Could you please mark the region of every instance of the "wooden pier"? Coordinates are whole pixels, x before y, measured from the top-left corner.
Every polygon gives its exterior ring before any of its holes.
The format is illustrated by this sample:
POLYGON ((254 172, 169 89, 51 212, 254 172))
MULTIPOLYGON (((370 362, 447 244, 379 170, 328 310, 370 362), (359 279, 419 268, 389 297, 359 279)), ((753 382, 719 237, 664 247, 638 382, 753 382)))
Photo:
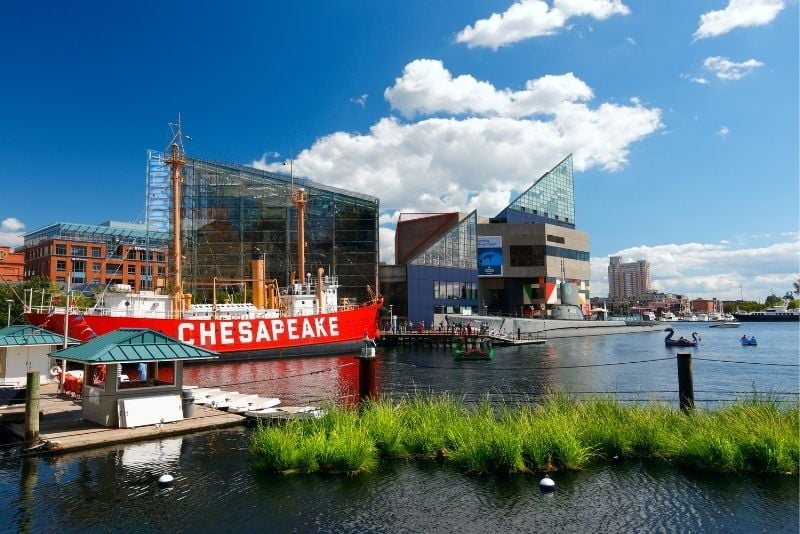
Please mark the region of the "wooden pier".
MULTIPOLYGON (((124 443, 136 442, 201 431, 235 426, 244 424, 244 416, 203 406, 197 406, 193 416, 174 422, 130 428, 105 427, 82 418, 82 399, 58 393, 55 384, 40 386, 40 418, 39 427, 40 445, 32 448, 31 452, 55 454, 124 443)), ((19 439, 20 443, 24 442, 25 435, 24 420, 25 405, 13 405, 0 408, 0 421, 11 434, 19 439)))
POLYGON ((544 344, 546 340, 546 332, 530 332, 506 333, 502 335, 495 333, 478 333, 463 334, 431 330, 433 331, 413 332, 397 332, 383 331, 378 341, 381 346, 413 346, 441 348, 452 348, 456 338, 460 338, 470 346, 478 346, 482 341, 490 340, 494 346, 505 346, 535 344, 544 344))
MULTIPOLYGON (((216 389, 185 386, 186 390, 196 391, 191 415, 178 421, 139 426, 132 428, 106 427, 83 418, 83 399, 69 394, 58 393, 56 384, 41 385, 39 403, 39 444, 25 449, 30 454, 55 454, 119 444, 145 441, 178 435, 242 425, 252 422, 282 422, 287 420, 321 416, 323 412, 319 408, 308 406, 299 407, 285 406, 278 407, 280 401, 276 398, 260 398, 256 395, 248 395, 216 389)), ((0 422, 21 446, 25 441, 25 404, 0 406, 0 422)))

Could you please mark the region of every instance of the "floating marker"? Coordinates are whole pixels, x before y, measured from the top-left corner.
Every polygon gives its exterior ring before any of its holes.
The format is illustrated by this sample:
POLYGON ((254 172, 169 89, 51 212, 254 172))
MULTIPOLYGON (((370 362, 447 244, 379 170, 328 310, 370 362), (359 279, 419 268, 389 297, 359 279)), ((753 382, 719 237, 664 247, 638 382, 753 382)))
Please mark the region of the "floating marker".
POLYGON ((168 474, 165 474, 160 477, 158 481, 160 485, 164 486, 168 486, 172 484, 174 480, 172 476, 168 474))
POLYGON ((555 490, 556 484, 547 474, 543 479, 541 479, 539 485, 541 491, 546 492, 555 490))

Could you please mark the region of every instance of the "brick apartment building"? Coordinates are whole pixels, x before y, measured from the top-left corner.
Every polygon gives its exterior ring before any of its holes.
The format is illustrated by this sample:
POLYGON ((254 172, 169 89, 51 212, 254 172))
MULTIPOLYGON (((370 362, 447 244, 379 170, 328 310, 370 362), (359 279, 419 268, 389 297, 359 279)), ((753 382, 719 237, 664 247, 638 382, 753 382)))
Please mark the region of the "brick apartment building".
POLYGON ((135 290, 155 290, 165 288, 168 265, 167 261, 169 236, 166 232, 148 232, 144 225, 110 221, 97 225, 55 223, 28 233, 24 235, 24 277, 44 276, 59 284, 66 284, 68 280, 74 285, 128 284, 135 290))

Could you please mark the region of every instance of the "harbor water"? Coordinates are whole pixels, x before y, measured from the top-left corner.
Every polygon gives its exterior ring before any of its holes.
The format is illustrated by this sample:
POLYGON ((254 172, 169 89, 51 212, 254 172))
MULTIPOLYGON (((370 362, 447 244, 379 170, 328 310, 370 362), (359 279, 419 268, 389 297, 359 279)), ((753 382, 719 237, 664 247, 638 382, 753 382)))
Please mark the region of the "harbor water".
MULTIPOLYGON (((436 463, 391 463, 372 473, 349 477, 314 475, 277 476, 250 470, 247 427, 53 456, 24 457, 13 443, 0 447, 0 488, 8 504, 0 508, 2 530, 24 532, 79 531, 203 531, 466 532, 596 531, 617 532, 798 532, 798 480, 796 476, 718 475, 657 463, 613 461, 578 472, 555 473, 556 492, 541 493, 538 483, 543 473, 509 476, 468 476, 436 463), (175 483, 165 488, 157 482, 162 474, 172 474, 175 483)), ((425 347, 378 348, 378 387, 383 394, 396 397, 417 392, 448 392, 469 402, 489 395, 493 402, 529 402, 554 389, 580 398, 608 394, 632 402, 658 399, 677 405, 676 353, 691 353, 697 406, 703 410, 756 393, 781 401, 797 400, 800 341, 798 324, 744 324, 738 329, 709 328, 704 323, 675 323, 676 337, 697 331, 702 340, 697 348, 665 348, 662 332, 549 340, 546 344, 497 348, 492 362, 453 362, 449 349, 425 347), (738 339, 744 334, 757 336, 758 347, 742 347, 738 339)), ((353 355, 329 357, 205 364, 186 368, 186 383, 280 397, 285 405, 351 402, 357 394, 358 363, 353 355)))

